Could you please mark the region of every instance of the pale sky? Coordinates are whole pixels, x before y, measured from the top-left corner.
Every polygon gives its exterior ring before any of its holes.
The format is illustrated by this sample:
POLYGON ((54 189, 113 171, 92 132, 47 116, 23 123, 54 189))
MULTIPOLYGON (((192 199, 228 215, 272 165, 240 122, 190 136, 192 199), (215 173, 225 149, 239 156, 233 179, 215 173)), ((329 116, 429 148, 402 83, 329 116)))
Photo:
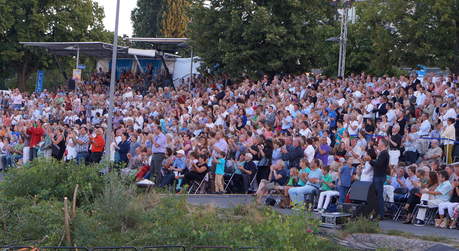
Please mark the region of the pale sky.
MULTIPOLYGON (((131 37, 133 32, 132 24, 130 18, 131 12, 136 6, 137 0, 120 0, 120 5, 119 28, 119 35, 121 36, 125 34, 131 37)), ((104 7, 105 12, 104 25, 106 29, 110 31, 114 31, 115 27, 116 2, 117 0, 94 0, 104 7)))

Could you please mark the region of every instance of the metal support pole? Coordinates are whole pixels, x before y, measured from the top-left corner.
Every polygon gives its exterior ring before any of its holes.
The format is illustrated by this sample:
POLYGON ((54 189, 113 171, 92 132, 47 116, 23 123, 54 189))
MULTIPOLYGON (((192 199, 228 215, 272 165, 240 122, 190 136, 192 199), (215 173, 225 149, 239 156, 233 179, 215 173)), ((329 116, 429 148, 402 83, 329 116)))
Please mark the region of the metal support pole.
POLYGON ((143 68, 142 68, 137 56, 138 55, 134 55, 134 57, 136 61, 141 72, 144 73, 143 68))
POLYGON ((76 69, 80 68, 77 66, 79 66, 79 62, 80 50, 79 46, 77 46, 77 52, 76 61, 76 65, 75 69, 76 69))
POLYGON ((193 63, 194 59, 193 61, 194 54, 192 46, 191 48, 190 46, 191 50, 191 56, 190 60, 191 58, 190 67, 190 74, 189 89, 191 92, 191 86, 193 79, 193 63))
POLYGON ((344 0, 344 4, 341 17, 341 30, 339 43, 340 43, 339 59, 338 66, 338 76, 340 77, 344 77, 345 75, 345 68, 346 56, 347 42, 348 20, 349 13, 350 3, 348 0, 344 0))
MULTIPOLYGON (((110 147, 112 139, 113 124, 112 126, 114 103, 114 96, 116 76, 116 63, 117 59, 118 41, 118 30, 119 18, 120 0, 117 0, 116 11, 115 26, 114 37, 112 57, 111 76, 109 92, 109 105, 107 123, 106 137, 105 154, 105 158, 108 164, 110 160, 110 147)), ((108 167, 107 170, 108 172, 108 167)))

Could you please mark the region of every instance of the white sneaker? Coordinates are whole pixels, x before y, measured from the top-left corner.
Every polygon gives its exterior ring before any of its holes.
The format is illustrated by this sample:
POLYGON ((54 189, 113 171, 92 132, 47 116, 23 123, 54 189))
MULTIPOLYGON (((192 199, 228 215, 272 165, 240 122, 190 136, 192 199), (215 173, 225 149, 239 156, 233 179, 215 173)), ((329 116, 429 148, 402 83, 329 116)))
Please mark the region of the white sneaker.
POLYGON ((150 186, 155 184, 155 183, 147 179, 144 179, 136 183, 138 185, 146 185, 150 186))

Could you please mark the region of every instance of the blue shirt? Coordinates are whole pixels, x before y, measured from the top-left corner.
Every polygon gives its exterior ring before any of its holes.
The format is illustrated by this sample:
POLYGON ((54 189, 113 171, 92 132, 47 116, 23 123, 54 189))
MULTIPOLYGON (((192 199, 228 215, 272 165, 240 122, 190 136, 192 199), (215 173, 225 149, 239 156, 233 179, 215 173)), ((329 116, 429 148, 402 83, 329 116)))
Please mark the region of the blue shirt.
POLYGON ((436 195, 435 198, 436 199, 444 201, 449 201, 450 197, 450 192, 453 188, 451 184, 448 180, 446 180, 438 186, 435 190, 435 192, 439 192, 441 193, 440 195, 436 195))
POLYGON ((235 169, 235 174, 237 174, 241 175, 242 173, 240 169, 239 170, 239 166, 244 166, 245 164, 245 162, 243 161, 241 162, 237 162, 237 165, 235 169))
POLYGON ((178 169, 184 170, 186 168, 186 164, 185 157, 181 158, 176 158, 174 161, 172 166, 178 169))
POLYGON ((344 165, 340 170, 340 185, 346 187, 350 187, 351 183, 352 176, 354 172, 354 168, 347 165, 344 165))
POLYGON ((313 179, 318 179, 319 181, 316 183, 314 183, 309 181, 308 180, 307 185, 311 185, 316 187, 319 188, 320 186, 320 181, 321 179, 322 181, 323 174, 321 169, 318 168, 314 170, 310 170, 308 177, 308 178, 313 179))
POLYGON ((224 172, 226 161, 224 158, 219 158, 217 163, 216 165, 216 169, 215 174, 220 175, 224 175, 225 172, 224 172))

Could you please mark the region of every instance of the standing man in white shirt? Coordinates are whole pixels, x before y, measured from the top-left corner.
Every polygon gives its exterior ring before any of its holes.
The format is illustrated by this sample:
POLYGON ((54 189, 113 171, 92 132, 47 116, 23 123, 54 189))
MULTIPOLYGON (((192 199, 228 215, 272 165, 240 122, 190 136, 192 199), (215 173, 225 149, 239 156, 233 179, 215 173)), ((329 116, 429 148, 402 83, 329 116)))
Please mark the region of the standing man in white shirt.
POLYGON ((419 129, 419 136, 425 136, 429 135, 429 133, 431 129, 431 124, 428 118, 429 117, 427 113, 423 113, 421 116, 421 120, 422 122, 419 129))

